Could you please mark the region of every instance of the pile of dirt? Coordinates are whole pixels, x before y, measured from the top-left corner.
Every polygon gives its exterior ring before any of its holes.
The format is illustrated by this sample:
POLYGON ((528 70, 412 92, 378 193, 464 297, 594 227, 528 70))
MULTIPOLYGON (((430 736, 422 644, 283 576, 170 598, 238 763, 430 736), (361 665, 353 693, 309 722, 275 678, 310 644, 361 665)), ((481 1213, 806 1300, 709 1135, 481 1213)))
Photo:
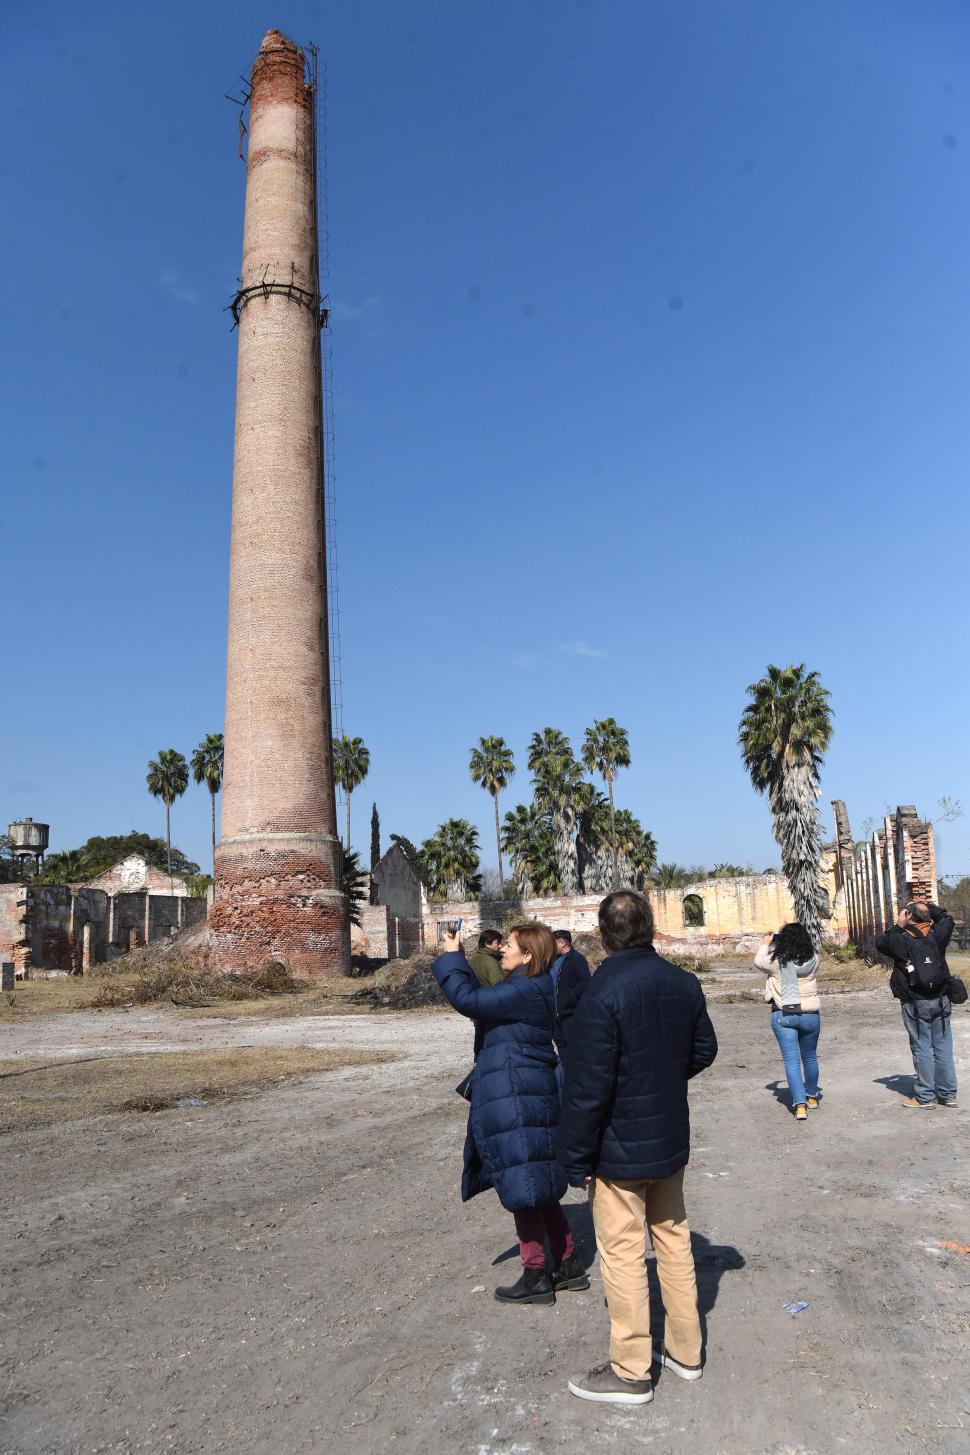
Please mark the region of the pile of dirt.
POLYGON ((267 999, 274 996, 304 993, 308 982, 295 980, 281 963, 268 959, 256 973, 228 975, 210 965, 207 950, 194 955, 162 956, 148 948, 98 968, 92 979, 97 987, 89 1005, 96 1009, 167 1002, 182 1006, 203 1007, 217 1002, 267 999))
POLYGON ((431 965, 435 956, 427 951, 420 951, 405 959, 390 961, 375 975, 373 984, 353 994, 349 999, 357 1004, 396 1010, 442 1006, 446 1004, 444 997, 431 972, 431 965))

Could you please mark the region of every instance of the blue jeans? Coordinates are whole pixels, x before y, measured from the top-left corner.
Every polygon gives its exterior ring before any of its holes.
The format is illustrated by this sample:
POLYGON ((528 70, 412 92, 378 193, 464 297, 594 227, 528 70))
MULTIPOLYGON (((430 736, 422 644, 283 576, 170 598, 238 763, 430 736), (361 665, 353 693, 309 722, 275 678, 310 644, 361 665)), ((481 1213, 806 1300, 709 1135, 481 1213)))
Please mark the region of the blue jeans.
POLYGON ((913 1093, 916 1100, 930 1105, 937 1097, 941 1100, 954 1100, 957 1094, 957 1083, 949 1014, 950 1002, 945 996, 938 1000, 903 1003, 901 1007, 903 1021, 908 1033, 916 1076, 913 1093), (938 1014, 943 1008, 945 1015, 938 1014))
POLYGON ((817 1046, 820 1030, 820 1016, 818 1012, 800 1012, 789 1014, 776 1010, 771 1015, 772 1028, 780 1046, 793 1105, 804 1104, 807 1096, 817 1097, 819 1077, 817 1046))

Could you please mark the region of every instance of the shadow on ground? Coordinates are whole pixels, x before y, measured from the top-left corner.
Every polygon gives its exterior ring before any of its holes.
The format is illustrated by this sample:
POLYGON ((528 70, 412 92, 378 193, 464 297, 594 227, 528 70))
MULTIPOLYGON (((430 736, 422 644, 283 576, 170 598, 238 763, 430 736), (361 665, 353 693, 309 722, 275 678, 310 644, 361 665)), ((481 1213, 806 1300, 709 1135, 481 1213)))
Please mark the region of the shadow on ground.
POLYGON ((897 1094, 902 1097, 910 1097, 914 1095, 915 1079, 913 1075, 901 1075, 897 1074, 873 1079, 873 1084, 884 1085, 888 1090, 897 1094))

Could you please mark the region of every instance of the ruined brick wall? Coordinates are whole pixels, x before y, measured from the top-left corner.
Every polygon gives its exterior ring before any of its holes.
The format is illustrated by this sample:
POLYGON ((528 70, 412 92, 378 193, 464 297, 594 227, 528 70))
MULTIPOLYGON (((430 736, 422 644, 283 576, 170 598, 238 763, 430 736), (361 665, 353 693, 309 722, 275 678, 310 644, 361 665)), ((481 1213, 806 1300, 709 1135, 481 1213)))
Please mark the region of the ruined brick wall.
POLYGON ((151 940, 170 937, 171 933, 206 918, 206 900, 176 896, 159 896, 136 892, 112 896, 88 886, 77 887, 24 884, 0 886, 0 959, 13 960, 17 970, 62 970, 72 974, 116 957, 151 940))
POLYGON ((185 880, 177 875, 173 875, 171 880, 166 872, 151 865, 140 855, 132 855, 98 876, 85 882, 88 888, 104 890, 108 894, 146 890, 153 894, 188 896, 188 890, 185 880))
MULTIPOLYGON (((657 945, 705 957, 723 952, 754 953, 764 934, 775 931, 795 917, 786 879, 780 873, 708 880, 665 891, 652 889, 648 895, 654 912, 657 945), (693 895, 702 902, 703 924, 695 926, 686 925, 684 900, 693 895)), ((574 933, 598 933, 598 910, 602 894, 491 902, 429 903, 424 915, 424 938, 427 945, 437 944, 443 922, 462 916, 462 937, 467 940, 477 936, 483 928, 502 926, 512 915, 539 919, 553 928, 565 928, 574 933)), ((841 944, 849 937, 844 897, 840 899, 836 890, 833 853, 823 861, 823 878, 835 913, 825 925, 825 937, 841 944)))
POLYGON ((14 963, 18 973, 26 969, 29 948, 26 932, 26 911, 27 884, 0 884, 0 961, 14 963))
MULTIPOLYGON (((845 902, 849 939, 869 950, 875 938, 891 924, 902 905, 912 898, 923 897, 935 901, 938 891, 933 828, 931 823, 920 819, 914 805, 898 806, 894 815, 886 815, 881 828, 874 830, 868 842, 852 849, 851 855, 843 852, 840 839, 837 874, 845 902)), ((851 844, 844 804, 838 802, 832 806, 836 809, 837 832, 841 818, 851 844)))

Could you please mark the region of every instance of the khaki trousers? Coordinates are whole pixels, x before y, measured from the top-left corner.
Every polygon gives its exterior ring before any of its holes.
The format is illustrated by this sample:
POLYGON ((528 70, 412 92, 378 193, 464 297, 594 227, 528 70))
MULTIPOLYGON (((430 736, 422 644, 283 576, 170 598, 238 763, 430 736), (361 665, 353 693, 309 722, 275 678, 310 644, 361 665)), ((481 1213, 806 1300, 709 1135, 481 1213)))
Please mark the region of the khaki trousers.
POLYGON ((701 1363, 701 1331, 697 1305, 696 1278, 683 1196, 683 1168, 668 1179, 634 1182, 592 1178, 589 1195, 611 1324, 610 1358, 615 1372, 622 1378, 639 1381, 649 1378, 652 1356, 648 1275, 645 1262, 647 1230, 654 1248, 665 1313, 665 1342, 668 1354, 682 1364, 695 1366, 701 1363))

